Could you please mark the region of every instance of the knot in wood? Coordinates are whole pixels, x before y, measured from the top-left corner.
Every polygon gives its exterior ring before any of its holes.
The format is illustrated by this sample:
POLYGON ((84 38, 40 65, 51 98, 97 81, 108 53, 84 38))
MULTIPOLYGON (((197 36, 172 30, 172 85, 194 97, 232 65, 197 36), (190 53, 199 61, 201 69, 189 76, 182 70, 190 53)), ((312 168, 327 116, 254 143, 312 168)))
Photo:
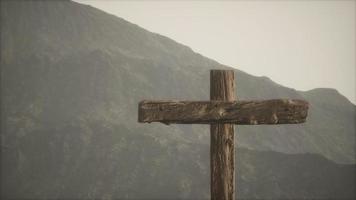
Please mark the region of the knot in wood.
POLYGON ((226 111, 224 110, 226 109, 220 108, 219 108, 218 112, 218 116, 221 117, 223 117, 226 111))

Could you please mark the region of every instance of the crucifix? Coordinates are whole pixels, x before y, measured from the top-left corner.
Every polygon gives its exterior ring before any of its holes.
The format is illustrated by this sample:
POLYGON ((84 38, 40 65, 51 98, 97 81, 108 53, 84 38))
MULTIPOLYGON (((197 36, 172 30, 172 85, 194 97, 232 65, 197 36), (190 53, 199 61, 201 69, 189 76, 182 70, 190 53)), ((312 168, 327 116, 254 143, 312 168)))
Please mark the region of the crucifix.
POLYGON ((238 101, 235 92, 234 70, 210 70, 210 101, 152 101, 144 100, 139 103, 138 110, 138 121, 142 123, 160 122, 166 124, 176 123, 177 124, 210 124, 210 179, 211 199, 216 200, 233 200, 235 196, 234 150, 234 124, 247 125, 272 124, 291 124, 302 123, 306 121, 308 106, 308 102, 303 100, 291 99, 280 99, 249 101, 238 101))

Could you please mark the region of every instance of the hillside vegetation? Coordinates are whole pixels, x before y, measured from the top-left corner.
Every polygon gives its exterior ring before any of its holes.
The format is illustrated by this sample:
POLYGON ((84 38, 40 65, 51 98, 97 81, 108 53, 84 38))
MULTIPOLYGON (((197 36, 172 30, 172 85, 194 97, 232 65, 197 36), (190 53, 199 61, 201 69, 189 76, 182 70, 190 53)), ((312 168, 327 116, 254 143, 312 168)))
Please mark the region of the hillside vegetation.
MULTIPOLYGON (((137 103, 143 99, 209 100, 209 69, 231 69, 199 54, 187 47, 159 34, 152 33, 124 20, 91 7, 69 1, 59 0, 55 1, 1 1, 1 89, 2 128, 1 132, 2 162, 2 198, 139 198, 185 198, 200 199, 209 197, 209 127, 202 125, 183 125, 137 124, 137 103)), ((334 198, 339 197, 354 198, 355 176, 355 106, 333 89, 318 89, 302 92, 282 86, 265 77, 256 77, 235 69, 238 99, 296 98, 309 100, 310 108, 307 123, 299 125, 257 126, 236 126, 238 198, 276 198, 285 199, 334 198)))

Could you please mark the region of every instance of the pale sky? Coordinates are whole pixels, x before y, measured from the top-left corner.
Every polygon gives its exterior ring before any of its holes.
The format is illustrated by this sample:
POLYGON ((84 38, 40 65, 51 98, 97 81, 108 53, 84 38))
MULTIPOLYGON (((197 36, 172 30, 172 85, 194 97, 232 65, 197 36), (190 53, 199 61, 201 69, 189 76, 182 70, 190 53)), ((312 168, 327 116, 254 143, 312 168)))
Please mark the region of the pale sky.
POLYGON ((308 90, 322 87, 335 88, 352 102, 356 103, 356 53, 355 49, 356 43, 355 36, 356 24, 355 19, 356 1, 291 1, 180 1, 161 1, 75 0, 80 3, 88 4, 125 19, 150 31, 158 33, 190 47, 195 51, 228 66, 234 67, 256 76, 265 76, 282 85, 300 90, 308 90))

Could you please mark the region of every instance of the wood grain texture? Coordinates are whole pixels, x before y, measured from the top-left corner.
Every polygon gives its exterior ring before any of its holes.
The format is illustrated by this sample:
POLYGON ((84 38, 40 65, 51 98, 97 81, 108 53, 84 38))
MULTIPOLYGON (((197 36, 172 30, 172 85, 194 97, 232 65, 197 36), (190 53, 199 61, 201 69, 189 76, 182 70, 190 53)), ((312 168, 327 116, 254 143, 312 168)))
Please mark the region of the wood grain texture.
MULTIPOLYGON (((233 200, 235 197, 235 173, 234 168, 235 164, 234 157, 234 128, 233 124, 212 124, 210 127, 211 136, 210 143, 210 153, 211 191, 211 200, 233 200)), ((217 101, 236 101, 235 88, 234 71, 230 70, 210 70, 210 100, 217 101)))
POLYGON ((247 125, 270 124, 288 124, 301 123, 305 122, 308 112, 308 103, 303 100, 279 99, 251 101, 237 101, 235 90, 234 72, 231 70, 211 70, 210 75, 210 101, 152 101, 144 100, 139 103, 138 121, 143 123, 148 122, 159 122, 167 124, 173 123, 184 124, 210 124, 211 138, 210 150, 211 194, 211 199, 216 200, 233 200, 235 196, 234 145, 234 124, 247 125))
POLYGON ((302 123, 306 121, 308 110, 308 104, 305 100, 289 99, 271 99, 273 100, 247 101, 142 101, 139 105, 139 122, 161 122, 167 124, 173 123, 182 124, 206 124, 227 123, 245 125, 274 124, 287 124, 302 123))

